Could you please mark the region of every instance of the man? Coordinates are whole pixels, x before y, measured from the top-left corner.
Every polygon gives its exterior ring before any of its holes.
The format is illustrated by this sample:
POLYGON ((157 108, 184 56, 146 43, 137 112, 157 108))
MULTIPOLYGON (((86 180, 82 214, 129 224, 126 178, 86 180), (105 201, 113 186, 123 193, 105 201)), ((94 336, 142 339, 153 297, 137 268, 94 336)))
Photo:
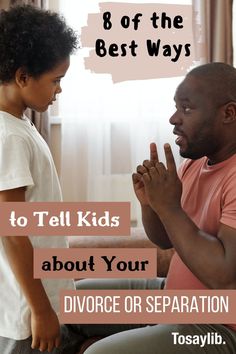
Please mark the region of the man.
MULTIPOLYGON (((176 251, 172 259, 165 286, 166 289, 236 289, 236 142, 236 69, 223 63, 213 63, 194 68, 177 89, 175 96, 176 111, 169 121, 174 127, 173 133, 177 135, 176 143, 179 147, 181 156, 186 158, 177 173, 170 145, 165 143, 166 166, 158 160, 156 146, 153 142, 150 147, 151 155, 150 160, 145 160, 133 175, 134 190, 141 205, 144 228, 150 240, 164 248, 174 247, 176 251)), ((148 326, 119 333, 101 340, 90 347, 85 353, 92 354, 124 353, 128 354, 191 353, 236 353, 236 325, 207 324, 201 325, 193 324, 191 325, 162 325, 148 326), (173 332, 186 336, 205 335, 209 333, 219 333, 225 343, 220 345, 180 345, 173 342, 173 332)))

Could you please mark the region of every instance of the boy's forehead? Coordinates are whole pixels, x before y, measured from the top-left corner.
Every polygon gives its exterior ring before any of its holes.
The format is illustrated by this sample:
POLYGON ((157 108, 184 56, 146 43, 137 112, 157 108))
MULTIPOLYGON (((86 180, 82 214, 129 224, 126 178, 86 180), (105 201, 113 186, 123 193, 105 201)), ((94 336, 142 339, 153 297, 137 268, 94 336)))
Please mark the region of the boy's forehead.
POLYGON ((61 76, 59 75, 64 75, 68 69, 70 65, 70 58, 67 58, 65 59, 55 66, 51 71, 52 74, 55 74, 61 76))

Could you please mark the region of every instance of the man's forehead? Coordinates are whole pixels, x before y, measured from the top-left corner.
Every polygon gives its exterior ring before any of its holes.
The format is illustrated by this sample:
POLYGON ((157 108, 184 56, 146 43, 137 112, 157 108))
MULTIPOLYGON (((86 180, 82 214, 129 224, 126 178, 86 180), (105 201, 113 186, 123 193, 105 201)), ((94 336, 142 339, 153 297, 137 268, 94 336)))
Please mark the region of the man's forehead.
POLYGON ((194 77, 190 75, 187 75, 186 77, 180 84, 177 88, 175 94, 175 99, 189 101, 195 98, 203 96, 203 95, 205 91, 205 87, 204 80, 199 79, 194 77))

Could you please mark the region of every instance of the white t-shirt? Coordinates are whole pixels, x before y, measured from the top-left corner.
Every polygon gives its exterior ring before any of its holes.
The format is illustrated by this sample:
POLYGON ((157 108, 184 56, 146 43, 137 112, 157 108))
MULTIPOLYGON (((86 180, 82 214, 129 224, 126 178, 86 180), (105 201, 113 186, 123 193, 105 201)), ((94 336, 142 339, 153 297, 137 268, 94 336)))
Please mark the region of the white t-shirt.
MULTIPOLYGON (((27 186, 25 197, 27 202, 52 201, 56 201, 60 202, 62 200, 60 186, 52 157, 49 149, 46 143, 27 117, 19 119, 5 112, 0 111, 0 191, 27 186)), ((0 336, 18 340, 27 338, 31 335, 30 322, 30 309, 10 267, 0 238, 0 336)), ((59 309, 59 295, 60 289, 73 289, 74 285, 72 280, 60 279, 46 279, 42 281, 54 310, 58 313, 59 309)), ((30 236, 33 247, 50 248, 54 248, 67 247, 67 241, 65 237, 59 236, 30 236)))

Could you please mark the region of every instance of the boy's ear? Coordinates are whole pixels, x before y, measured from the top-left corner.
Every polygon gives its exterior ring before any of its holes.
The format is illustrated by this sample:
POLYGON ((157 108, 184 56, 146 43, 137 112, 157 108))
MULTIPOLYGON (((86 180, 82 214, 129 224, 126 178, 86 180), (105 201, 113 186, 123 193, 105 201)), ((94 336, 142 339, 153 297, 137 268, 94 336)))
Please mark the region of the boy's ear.
POLYGON ((224 108, 224 112, 223 123, 225 124, 229 124, 236 121, 236 102, 232 102, 234 101, 227 103, 224 108))
POLYGON ((16 84, 21 88, 23 88, 28 85, 27 84, 29 79, 29 75, 26 70, 25 68, 21 67, 22 68, 18 68, 15 74, 15 78, 16 84))

